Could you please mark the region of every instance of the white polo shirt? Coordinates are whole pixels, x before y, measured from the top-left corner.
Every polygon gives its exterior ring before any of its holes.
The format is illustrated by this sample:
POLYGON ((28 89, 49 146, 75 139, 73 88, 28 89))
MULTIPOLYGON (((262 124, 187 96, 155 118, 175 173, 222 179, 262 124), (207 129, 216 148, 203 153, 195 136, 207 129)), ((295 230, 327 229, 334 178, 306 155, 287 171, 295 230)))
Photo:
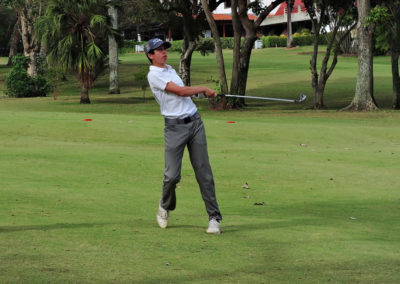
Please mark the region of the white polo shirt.
POLYGON ((150 70, 147 76, 150 87, 156 99, 160 106, 161 113, 164 117, 171 118, 184 118, 192 115, 197 112, 197 108, 190 97, 185 97, 176 95, 176 94, 165 91, 166 85, 170 82, 172 82, 179 86, 184 86, 183 82, 174 69, 170 65, 166 65, 166 68, 162 68, 151 65, 149 69, 150 70))

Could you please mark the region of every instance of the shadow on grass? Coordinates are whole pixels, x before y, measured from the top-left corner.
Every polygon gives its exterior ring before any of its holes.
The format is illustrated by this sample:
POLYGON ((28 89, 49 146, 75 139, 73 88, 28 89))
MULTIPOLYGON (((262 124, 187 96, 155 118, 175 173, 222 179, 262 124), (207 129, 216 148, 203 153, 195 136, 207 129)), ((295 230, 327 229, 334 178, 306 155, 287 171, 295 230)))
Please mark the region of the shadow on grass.
MULTIPOLYGON (((247 232, 261 230, 271 229, 286 228, 296 226, 320 226, 325 224, 325 220, 320 220, 320 218, 305 218, 299 219, 295 219, 275 221, 268 221, 261 223, 247 223, 231 225, 224 225, 223 222, 221 224, 222 234, 227 234, 239 232, 247 232)), ((205 231, 207 226, 200 226, 185 224, 178 225, 169 225, 168 228, 169 230, 174 229, 200 229, 205 231)))
POLYGON ((111 98, 97 99, 92 99, 93 103, 104 104, 140 104, 156 100, 152 97, 141 98, 137 97, 109 97, 111 98))
MULTIPOLYGON (((306 85, 303 80, 291 81, 290 86, 284 86, 280 83, 249 89, 246 95, 266 97, 292 99, 299 99, 299 94, 303 93, 307 95, 307 99, 302 103, 296 103, 262 100, 258 100, 246 99, 246 104, 249 109, 263 107, 276 110, 296 110, 313 109, 313 90, 307 81, 306 85)), ((324 103, 326 107, 325 110, 339 110, 349 105, 353 99, 355 90, 356 79, 352 78, 340 78, 340 79, 328 81, 324 94, 324 103)), ((385 82, 386 77, 379 77, 375 76, 376 86, 374 96, 380 109, 391 109, 393 97, 391 87, 379 82, 385 82)))
POLYGON ((77 224, 65 223, 56 223, 58 224, 42 225, 38 225, 16 226, 0 226, 0 233, 6 233, 22 231, 40 230, 43 231, 61 229, 66 229, 73 228, 71 229, 80 228, 89 228, 107 225, 112 224, 110 223, 81 223, 77 224))
POLYGON ((179 229, 183 228, 188 229, 201 229, 206 227, 202 226, 198 226, 185 224, 180 224, 182 225, 168 225, 168 229, 179 229))

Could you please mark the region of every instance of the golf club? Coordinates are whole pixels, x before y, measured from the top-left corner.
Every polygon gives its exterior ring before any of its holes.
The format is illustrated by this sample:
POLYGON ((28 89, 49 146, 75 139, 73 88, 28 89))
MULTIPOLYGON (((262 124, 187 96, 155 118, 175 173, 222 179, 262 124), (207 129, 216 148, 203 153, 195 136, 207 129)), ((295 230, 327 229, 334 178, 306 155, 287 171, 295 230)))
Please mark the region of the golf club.
POLYGON ((298 103, 300 103, 306 100, 307 96, 304 94, 300 94, 299 100, 286 99, 274 98, 263 97, 247 96, 236 95, 226 94, 218 94, 218 96, 225 97, 245 98, 248 99, 258 99, 267 100, 280 101, 298 103))

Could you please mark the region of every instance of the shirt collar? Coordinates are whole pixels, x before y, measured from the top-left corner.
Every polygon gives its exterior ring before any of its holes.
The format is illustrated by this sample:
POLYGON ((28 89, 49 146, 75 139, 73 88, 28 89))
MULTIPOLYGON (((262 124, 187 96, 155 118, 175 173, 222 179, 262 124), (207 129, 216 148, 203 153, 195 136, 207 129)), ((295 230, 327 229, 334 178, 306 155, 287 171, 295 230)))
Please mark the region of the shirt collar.
POLYGON ((166 65, 166 67, 164 68, 159 67, 152 65, 150 67, 150 71, 156 71, 160 72, 167 71, 171 69, 171 66, 170 65, 166 65))

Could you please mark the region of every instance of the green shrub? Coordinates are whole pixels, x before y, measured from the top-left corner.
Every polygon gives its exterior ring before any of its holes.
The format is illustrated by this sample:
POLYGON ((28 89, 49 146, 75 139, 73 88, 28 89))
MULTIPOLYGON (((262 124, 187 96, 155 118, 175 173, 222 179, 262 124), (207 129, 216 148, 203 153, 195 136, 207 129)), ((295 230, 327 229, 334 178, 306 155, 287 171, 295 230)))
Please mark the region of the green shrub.
POLYGON ((133 49, 134 50, 136 45, 143 45, 147 42, 142 41, 130 40, 124 40, 122 46, 122 47, 127 48, 133 49))
POLYGON ((265 36, 267 37, 262 37, 261 40, 262 40, 265 47, 286 47, 287 43, 287 41, 286 37, 274 36, 265 36))
POLYGON ((221 45, 222 49, 233 49, 234 45, 234 38, 232 37, 224 37, 226 38, 221 38, 221 45))
POLYGON ((23 56, 14 56, 12 61, 13 65, 11 71, 7 74, 6 79, 6 94, 11 97, 36 97, 45 96, 51 92, 53 88, 48 79, 42 67, 42 62, 40 57, 37 57, 37 63, 38 73, 34 78, 30 77, 27 73, 27 69, 30 62, 30 58, 23 56))
MULTIPOLYGON (((261 38, 265 47, 286 47, 287 45, 287 40, 286 36, 266 36, 261 38)), ((294 33, 292 45, 295 46, 300 46, 313 45, 314 41, 314 35, 300 35, 296 33, 295 35, 294 33)), ((329 33, 325 35, 321 35, 319 39, 319 44, 323 45, 327 43, 327 37, 329 37, 329 33)))
POLYGON ((303 28, 300 32, 302 36, 306 36, 310 35, 310 30, 306 28, 303 28))
POLYGON ((176 41, 171 41, 171 47, 167 50, 170 51, 182 52, 182 46, 183 40, 174 40, 176 41))
POLYGON ((302 35, 298 36, 294 36, 293 39, 292 45, 295 46, 300 46, 313 45, 314 41, 314 36, 312 35, 302 35))
MULTIPOLYGON (((212 53, 215 51, 215 47, 214 40, 211 38, 203 38, 199 40, 198 45, 195 50, 198 51, 202 53, 202 55, 207 55, 208 53, 212 53)), ((233 49, 234 45, 234 38, 232 37, 224 37, 226 38, 221 38, 221 45, 222 49, 233 49)), ((182 40, 171 41, 171 46, 169 50, 170 51, 174 51, 181 52, 182 50, 182 40)), ((242 46, 244 42, 244 38, 241 38, 241 46, 242 46)))
POLYGON ((215 52, 215 47, 214 40, 211 38, 202 38, 198 43, 196 49, 196 51, 198 51, 204 56, 209 54, 215 52))
MULTIPOLYGON (((214 52, 215 51, 215 47, 214 42, 212 38, 201 38, 197 43, 196 49, 194 50, 198 51, 204 56, 214 52)), ((183 40, 177 40, 170 42, 171 46, 168 51, 182 52, 182 48, 183 40)))
MULTIPOLYGON (((221 43, 222 49, 233 49, 234 47, 234 37, 224 37, 226 38, 221 38, 221 43)), ((241 45, 242 47, 244 43, 244 39, 242 36, 241 41, 241 45)))
MULTIPOLYGON (((196 51, 200 51, 201 53, 202 48, 204 45, 208 47, 209 52, 214 52, 215 48, 214 41, 212 38, 204 38, 199 41, 199 45, 196 49, 196 51)), ((233 49, 234 45, 234 38, 232 37, 228 37, 222 38, 221 36, 221 45, 222 49, 233 49)), ((181 52, 182 42, 182 40, 176 40, 178 41, 173 41, 171 42, 172 46, 169 50, 174 51, 181 52)), ((241 42, 242 45, 244 41, 242 37, 241 42)))

